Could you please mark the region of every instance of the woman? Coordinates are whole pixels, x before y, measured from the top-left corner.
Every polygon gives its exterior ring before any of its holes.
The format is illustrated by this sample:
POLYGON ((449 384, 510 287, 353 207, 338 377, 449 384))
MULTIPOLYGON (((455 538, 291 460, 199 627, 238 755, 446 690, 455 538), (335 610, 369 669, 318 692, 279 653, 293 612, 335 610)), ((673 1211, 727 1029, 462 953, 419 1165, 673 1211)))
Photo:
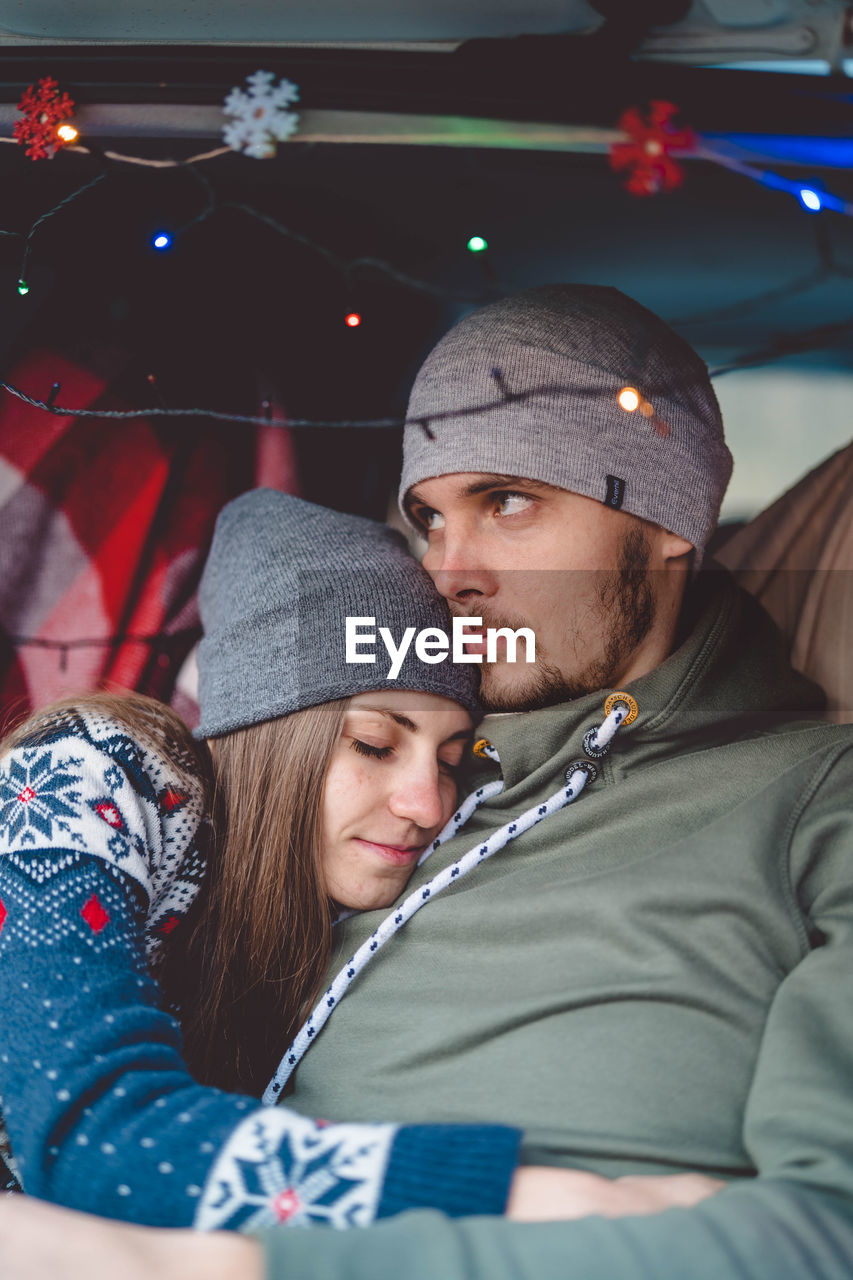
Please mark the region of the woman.
POLYGON ((0 751, 0 1085, 11 1144, 27 1192, 62 1204, 149 1225, 249 1229, 276 1222, 358 1225, 418 1204, 467 1214, 504 1210, 520 1135, 500 1126, 325 1125, 255 1100, 320 990, 328 967, 335 911, 391 905, 456 806, 456 778, 477 709, 471 667, 426 664, 409 652, 392 686, 381 663, 343 662, 346 617, 371 617, 391 632, 447 626, 444 605, 396 535, 371 522, 330 512, 273 491, 259 490, 237 499, 221 514, 200 591, 205 635, 199 657, 202 743, 193 743, 175 716, 147 699, 92 696, 35 716, 7 740, 0 751))

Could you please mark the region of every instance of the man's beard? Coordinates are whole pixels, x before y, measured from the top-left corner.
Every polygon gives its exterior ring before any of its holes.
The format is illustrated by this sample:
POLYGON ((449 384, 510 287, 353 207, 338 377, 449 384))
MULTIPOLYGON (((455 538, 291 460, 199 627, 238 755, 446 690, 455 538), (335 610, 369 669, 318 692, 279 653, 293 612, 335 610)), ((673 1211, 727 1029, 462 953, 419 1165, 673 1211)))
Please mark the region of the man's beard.
MULTIPOLYGON (((501 680, 493 678, 492 667, 483 664, 479 699, 486 712, 507 712, 537 709, 575 699, 612 686, 633 652, 650 632, 655 616, 655 602, 648 567, 651 550, 642 527, 628 531, 622 546, 619 563, 615 570, 589 571, 596 577, 592 620, 604 636, 604 651, 578 671, 567 674, 544 659, 538 659, 527 681, 518 680, 514 687, 501 687, 501 680)), ((484 626, 517 628, 525 623, 484 618, 484 626)), ((584 626, 577 623, 575 642, 577 649, 583 652, 584 626)))

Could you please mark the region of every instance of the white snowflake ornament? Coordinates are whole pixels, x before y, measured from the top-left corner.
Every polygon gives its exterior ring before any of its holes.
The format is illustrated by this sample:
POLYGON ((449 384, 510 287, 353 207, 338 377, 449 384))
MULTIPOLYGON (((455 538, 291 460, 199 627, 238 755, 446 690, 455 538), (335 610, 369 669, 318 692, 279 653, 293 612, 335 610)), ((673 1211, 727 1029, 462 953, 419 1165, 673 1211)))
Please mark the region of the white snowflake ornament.
POLYGON ((299 115, 286 109, 300 97, 298 87, 284 78, 276 85, 274 73, 259 70, 247 78, 248 92, 236 87, 229 93, 223 105, 224 114, 234 119, 223 127, 223 139, 226 145, 253 158, 271 158, 275 156, 278 142, 286 140, 297 128, 299 115))

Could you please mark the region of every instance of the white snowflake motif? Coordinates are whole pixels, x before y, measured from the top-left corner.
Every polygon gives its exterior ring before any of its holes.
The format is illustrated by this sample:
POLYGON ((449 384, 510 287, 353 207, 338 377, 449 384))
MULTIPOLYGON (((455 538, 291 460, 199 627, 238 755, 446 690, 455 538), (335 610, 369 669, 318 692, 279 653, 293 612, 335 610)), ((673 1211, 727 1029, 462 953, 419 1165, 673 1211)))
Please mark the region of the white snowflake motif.
POLYGON ((75 818, 80 798, 80 759, 67 759, 60 765, 55 764, 51 747, 22 749, 8 761, 0 777, 0 836, 12 843, 36 845, 40 839, 52 840, 55 827, 68 830, 67 819, 75 818))
POLYGON ((297 114, 286 109, 300 97, 298 87, 284 78, 276 86, 274 73, 258 71, 247 78, 248 92, 234 87, 225 100, 223 108, 225 115, 234 118, 233 123, 227 123, 223 128, 223 139, 228 146, 253 158, 270 158, 275 156, 278 142, 286 140, 296 129, 299 118, 297 114))
POLYGON ((393 1125, 334 1125, 326 1127, 284 1109, 264 1108, 247 1118, 230 1134, 212 1166, 193 1224, 200 1230, 254 1230, 283 1223, 294 1226, 322 1225, 340 1228, 366 1225, 374 1218, 391 1147, 396 1131, 393 1125))

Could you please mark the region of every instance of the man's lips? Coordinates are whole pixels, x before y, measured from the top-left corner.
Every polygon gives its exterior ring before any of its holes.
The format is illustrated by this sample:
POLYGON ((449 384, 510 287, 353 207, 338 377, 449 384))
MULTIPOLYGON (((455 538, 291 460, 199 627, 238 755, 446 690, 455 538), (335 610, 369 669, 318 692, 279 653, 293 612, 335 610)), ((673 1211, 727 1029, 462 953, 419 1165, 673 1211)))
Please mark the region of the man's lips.
POLYGON ((356 842, 390 862, 396 865, 407 865, 416 861, 420 855, 424 847, 423 845, 411 846, 395 846, 369 840, 359 837, 355 837, 356 842))

